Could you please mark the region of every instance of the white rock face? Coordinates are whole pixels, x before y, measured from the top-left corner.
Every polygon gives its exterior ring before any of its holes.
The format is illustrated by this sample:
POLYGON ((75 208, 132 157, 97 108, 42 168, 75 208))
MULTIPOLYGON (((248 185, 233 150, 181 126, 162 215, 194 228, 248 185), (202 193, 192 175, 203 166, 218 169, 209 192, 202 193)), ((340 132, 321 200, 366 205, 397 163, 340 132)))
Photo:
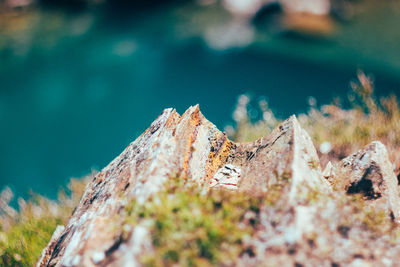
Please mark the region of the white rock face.
POLYGON ((226 164, 221 168, 219 169, 210 182, 210 186, 211 188, 218 187, 222 187, 226 189, 234 190, 238 189, 238 184, 240 180, 240 176, 241 170, 240 168, 234 165, 230 164, 226 164))
POLYGON ((333 172, 333 166, 331 162, 329 161, 324 170, 322 173, 323 176, 328 179, 330 177, 334 175, 333 172))

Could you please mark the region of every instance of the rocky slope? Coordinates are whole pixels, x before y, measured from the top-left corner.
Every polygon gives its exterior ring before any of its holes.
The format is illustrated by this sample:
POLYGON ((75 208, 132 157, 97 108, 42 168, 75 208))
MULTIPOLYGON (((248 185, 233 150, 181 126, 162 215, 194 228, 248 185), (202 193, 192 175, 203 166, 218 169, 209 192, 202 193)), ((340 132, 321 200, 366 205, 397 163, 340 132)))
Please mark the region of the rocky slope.
MULTIPOLYGON (((338 266, 351 264, 355 266, 394 266, 399 260, 397 221, 400 217, 398 183, 384 146, 379 142, 374 142, 335 165, 329 164, 322 173, 317 153, 309 136, 293 115, 267 136, 250 143, 233 143, 200 113, 198 106, 190 107, 181 117, 174 109, 166 109, 141 136, 132 143, 88 184, 80 203, 72 215, 67 225, 58 227, 37 266, 141 266, 143 254, 153 253, 153 257, 164 257, 157 254, 151 229, 135 217, 135 223, 127 223, 127 207, 133 203, 137 206, 144 205, 155 195, 165 187, 166 182, 172 179, 179 179, 195 183, 206 192, 213 191, 227 191, 234 195, 247 195, 251 198, 267 200, 242 215, 240 224, 251 225, 253 231, 239 242, 244 250, 236 254, 233 261, 225 261, 223 265, 276 266, 338 266)), ((204 260, 193 265, 221 264, 202 252, 198 256, 204 260)), ((160 260, 157 265, 172 265, 170 261, 160 260)), ((181 264, 178 253, 174 258, 176 264, 181 264)))

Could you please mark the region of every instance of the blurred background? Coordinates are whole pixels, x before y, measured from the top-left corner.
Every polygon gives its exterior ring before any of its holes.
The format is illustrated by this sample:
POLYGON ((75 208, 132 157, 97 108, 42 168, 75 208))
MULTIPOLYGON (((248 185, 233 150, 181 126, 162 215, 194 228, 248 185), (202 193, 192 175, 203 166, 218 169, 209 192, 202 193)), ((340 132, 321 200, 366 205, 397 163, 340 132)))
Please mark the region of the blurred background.
POLYGON ((321 104, 329 103, 334 96, 346 96, 349 90, 349 83, 356 75, 357 68, 374 75, 377 96, 400 92, 400 2, 387 0, 146 0, 139 1, 108 0, 0 0, 0 189, 8 185, 18 196, 26 196, 30 190, 55 199, 57 191, 71 176, 78 177, 89 173, 92 168, 101 169, 148 127, 164 108, 175 107, 180 114, 191 105, 199 103, 203 114, 221 129, 233 122, 232 115, 238 95, 246 93, 267 99, 270 107, 282 118, 307 111, 307 99, 312 95, 321 104))

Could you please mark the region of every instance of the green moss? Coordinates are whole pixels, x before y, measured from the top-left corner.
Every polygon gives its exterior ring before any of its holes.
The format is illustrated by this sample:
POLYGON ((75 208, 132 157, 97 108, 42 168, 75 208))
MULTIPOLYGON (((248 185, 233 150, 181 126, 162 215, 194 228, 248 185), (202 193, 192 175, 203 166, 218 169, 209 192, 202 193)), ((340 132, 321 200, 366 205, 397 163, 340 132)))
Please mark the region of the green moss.
POLYGON ((381 234, 385 233, 388 230, 386 226, 390 226, 390 223, 388 223, 388 217, 386 213, 382 210, 378 210, 378 211, 371 209, 366 209, 361 215, 361 220, 365 227, 366 227, 374 232, 378 232, 381 234))
POLYGON ((318 163, 316 160, 312 159, 313 160, 308 161, 308 164, 311 169, 317 169, 319 164, 318 163))
POLYGON ((396 235, 397 224, 391 220, 389 216, 384 209, 374 207, 369 205, 365 200, 361 194, 336 196, 335 201, 339 204, 339 208, 343 210, 350 210, 350 213, 346 212, 343 212, 342 217, 338 225, 345 225, 351 228, 356 226, 360 226, 371 236, 375 238, 381 236, 388 234, 392 236, 396 235))
POLYGON ((277 202, 281 199, 284 188, 284 185, 279 183, 277 183, 269 186, 268 191, 265 196, 265 203, 269 206, 271 207, 276 205, 277 202))
POLYGON ((245 236, 252 236, 258 224, 258 214, 264 202, 264 198, 251 197, 244 193, 224 191, 210 191, 206 193, 200 186, 187 183, 182 179, 176 178, 167 183, 166 188, 154 196, 142 206, 134 202, 126 208, 128 218, 125 223, 133 225, 145 223, 151 234, 154 250, 142 256, 141 260, 147 266, 169 266, 175 264, 186 266, 229 265, 234 262, 239 256, 249 250, 244 241, 245 236), (251 216, 246 216, 247 212, 251 216))
POLYGON ((307 198, 306 196, 307 203, 312 204, 318 203, 321 199, 322 198, 327 196, 322 195, 321 193, 314 189, 311 189, 307 191, 307 198))

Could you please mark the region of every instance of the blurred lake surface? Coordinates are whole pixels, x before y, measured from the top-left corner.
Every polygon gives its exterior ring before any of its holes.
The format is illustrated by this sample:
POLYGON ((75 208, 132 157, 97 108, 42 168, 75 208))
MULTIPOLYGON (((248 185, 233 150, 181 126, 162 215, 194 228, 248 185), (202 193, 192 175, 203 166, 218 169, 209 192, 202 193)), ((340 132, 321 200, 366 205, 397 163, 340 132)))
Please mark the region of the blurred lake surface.
POLYGON ((399 11, 385 5, 365 10, 351 20, 338 23, 318 22, 317 32, 307 33, 296 30, 297 20, 291 30, 270 24, 268 15, 259 14, 254 18, 230 16, 224 8, 203 4, 162 5, 158 7, 132 12, 105 13, 96 11, 67 12, 63 10, 31 9, 0 14, 0 67, 0 189, 8 185, 20 196, 26 196, 29 190, 54 198, 59 187, 65 185, 70 176, 78 177, 89 173, 92 168, 100 169, 105 166, 149 126, 165 107, 175 107, 180 114, 190 106, 199 103, 202 113, 221 129, 232 121, 231 117, 238 95, 248 92, 255 97, 264 96, 277 115, 283 118, 295 113, 307 112, 307 97, 314 96, 320 105, 328 103, 336 96, 346 98, 349 81, 353 79, 358 68, 374 75, 377 96, 399 93, 400 85, 400 20, 399 11))

